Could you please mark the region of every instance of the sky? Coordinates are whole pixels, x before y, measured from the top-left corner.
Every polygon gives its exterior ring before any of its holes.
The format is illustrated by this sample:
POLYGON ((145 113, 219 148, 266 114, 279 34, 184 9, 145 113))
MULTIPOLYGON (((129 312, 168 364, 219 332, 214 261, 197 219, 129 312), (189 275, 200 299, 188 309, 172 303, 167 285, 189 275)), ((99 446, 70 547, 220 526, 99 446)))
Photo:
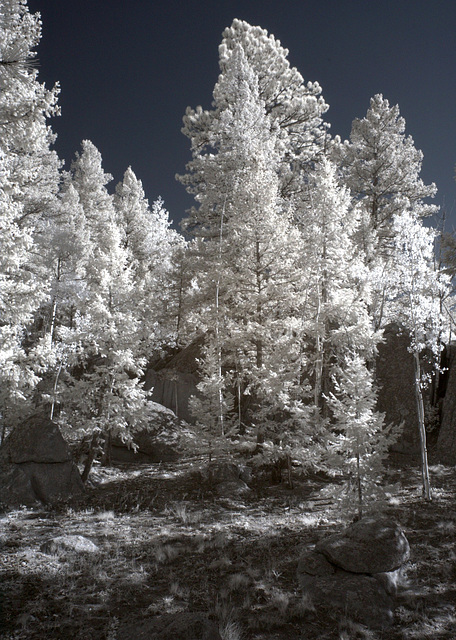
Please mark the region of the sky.
POLYGON ((200 0, 28 0, 31 13, 41 12, 44 33, 38 49, 39 79, 49 87, 59 81, 61 116, 50 121, 58 137, 55 147, 68 168, 83 139, 90 139, 102 153, 104 169, 115 177, 109 188, 113 190, 129 165, 142 182, 150 203, 161 195, 176 226, 194 202, 174 176, 185 172, 185 165, 191 158, 189 140, 180 132, 186 106, 211 108, 213 88, 218 78, 218 49, 224 29, 237 17, 274 34, 289 51, 290 64, 298 69, 306 81, 317 81, 330 108, 325 117, 333 133, 348 139, 353 119, 365 117, 371 96, 380 92, 392 104, 398 104, 407 126, 406 132, 424 154, 422 177, 426 184, 435 182, 439 191, 435 201, 446 211, 448 229, 456 228, 456 35, 456 2, 452 0, 200 0))

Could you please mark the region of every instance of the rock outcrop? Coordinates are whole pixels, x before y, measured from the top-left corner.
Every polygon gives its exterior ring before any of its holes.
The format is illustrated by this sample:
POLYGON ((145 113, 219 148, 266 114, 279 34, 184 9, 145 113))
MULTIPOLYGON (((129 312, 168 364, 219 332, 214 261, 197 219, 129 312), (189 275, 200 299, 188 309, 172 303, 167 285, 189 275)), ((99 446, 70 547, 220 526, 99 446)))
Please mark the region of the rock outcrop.
POLYGON ((78 535, 62 535, 46 540, 40 547, 40 552, 50 555, 62 555, 66 553, 96 553, 99 549, 96 544, 84 536, 78 535))
POLYGON ((191 412, 189 404, 190 398, 199 394, 197 387, 199 381, 198 370, 198 360, 201 356, 201 348, 204 342, 204 338, 200 337, 165 362, 161 362, 147 370, 144 389, 151 390, 151 399, 156 402, 172 410, 178 418, 190 424, 194 424, 194 418, 191 412))
POLYGON ((419 453, 420 448, 417 407, 414 383, 415 379, 413 357, 408 350, 410 343, 409 337, 400 331, 396 325, 389 325, 384 332, 384 341, 378 345, 378 354, 376 362, 376 381, 378 388, 377 410, 385 414, 385 422, 404 426, 399 439, 392 448, 395 452, 414 455, 419 453))
POLYGON ((225 461, 219 461, 209 464, 202 472, 202 481, 206 483, 219 497, 232 497, 244 495, 251 491, 247 483, 251 480, 251 468, 239 466, 233 462, 225 461))
POLYGON ((444 375, 446 376, 445 394, 442 400, 441 409, 441 424, 437 442, 437 454, 441 462, 452 465, 456 464, 456 344, 451 344, 445 348, 446 361, 445 364, 447 370, 444 375))
POLYGON ((0 449, 0 501, 7 506, 32 505, 37 502, 51 504, 59 500, 68 498, 83 491, 83 484, 78 470, 72 459, 68 446, 60 432, 58 425, 42 414, 37 414, 28 418, 11 432, 0 449))
POLYGON ((198 447, 195 434, 189 426, 181 420, 169 409, 155 402, 149 427, 133 434, 133 440, 134 446, 126 446, 120 439, 114 438, 112 442, 111 458, 115 461, 122 462, 145 462, 149 463, 177 461, 183 451, 189 452, 198 447))
POLYGON ((309 551, 300 558, 297 571, 298 580, 302 588, 309 594, 317 607, 328 607, 338 609, 346 615, 374 629, 386 629, 393 623, 394 599, 400 578, 401 568, 408 559, 410 551, 408 542, 400 526, 384 517, 366 517, 341 532, 320 541, 313 550, 309 551))

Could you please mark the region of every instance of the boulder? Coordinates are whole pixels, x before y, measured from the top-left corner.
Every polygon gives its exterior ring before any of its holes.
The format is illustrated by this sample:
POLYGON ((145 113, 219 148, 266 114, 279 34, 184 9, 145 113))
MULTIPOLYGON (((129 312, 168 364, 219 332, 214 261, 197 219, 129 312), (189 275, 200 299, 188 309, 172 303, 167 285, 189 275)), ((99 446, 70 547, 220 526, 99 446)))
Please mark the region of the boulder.
POLYGON ((414 383, 415 379, 413 356, 408 350, 411 339, 392 323, 384 329, 384 341, 378 345, 378 355, 376 361, 376 382, 378 387, 377 410, 385 414, 385 424, 403 425, 401 436, 391 449, 399 453, 416 455, 420 449, 417 408, 414 383))
POLYGON ((191 397, 201 395, 196 386, 200 380, 198 373, 198 361, 201 356, 204 337, 200 337, 165 361, 161 361, 147 370, 144 388, 151 391, 151 399, 156 402, 172 410, 178 418, 193 425, 195 421, 190 409, 189 402, 191 397))
POLYGON ((99 549, 92 541, 85 537, 80 535, 62 535, 50 539, 44 542, 40 547, 40 552, 50 555, 60 555, 65 552, 90 553, 96 553, 99 549))
POLYGON ((173 411, 157 403, 153 403, 152 417, 148 427, 133 434, 133 446, 123 443, 120 438, 113 438, 112 443, 111 459, 120 462, 146 462, 150 463, 167 462, 174 462, 178 460, 182 451, 190 452, 193 448, 197 451, 196 437, 190 426, 177 418, 173 411))
POLYGON ((316 546, 316 550, 322 554, 334 565, 352 573, 374 574, 393 571, 399 568, 409 559, 410 551, 409 544, 401 527, 385 517, 377 517, 373 516, 363 518, 345 529, 343 532, 335 534, 319 542, 316 546))
POLYGON ((66 442, 61 434, 58 425, 42 414, 31 416, 14 429, 10 434, 5 443, 5 448, 8 452, 10 462, 18 464, 31 462, 38 463, 61 463, 71 461, 71 455, 66 442))
POLYGON ((58 425, 41 413, 28 418, 11 432, 0 449, 0 494, 2 503, 7 506, 32 505, 38 501, 45 504, 51 504, 59 500, 68 498, 83 491, 84 487, 78 470, 72 459, 68 446, 60 432, 58 425))
POLYGON ((446 382, 445 394, 442 401, 441 408, 441 424, 437 442, 437 455, 442 463, 452 465, 456 464, 456 344, 450 344, 445 350, 447 371, 445 372, 446 382))
POLYGON ((146 375, 145 390, 152 389, 151 397, 152 401, 156 402, 174 411, 177 417, 191 424, 195 422, 189 406, 191 397, 199 394, 197 387, 199 381, 196 375, 167 369, 157 371, 149 370, 146 375))
POLYGON ((247 484, 240 479, 236 480, 223 482, 216 485, 215 490, 216 494, 220 497, 226 497, 228 498, 238 496, 242 496, 247 494, 251 491, 247 484))
POLYGON ((117 635, 118 640, 222 640, 217 624, 209 618, 207 614, 202 612, 182 612, 173 614, 165 614, 145 621, 128 623, 120 626, 117 635))
POLYGON ((326 578, 316 578, 311 589, 312 600, 316 606, 324 606, 340 610, 346 616, 352 618, 373 629, 386 629, 392 625, 394 612, 394 601, 387 593, 379 581, 371 576, 340 571, 335 574, 330 580, 326 578))
POLYGON ((330 536, 318 543, 314 549, 305 553, 299 560, 297 570, 298 583, 311 597, 315 607, 337 609, 344 614, 374 629, 386 629, 393 623, 394 599, 401 572, 400 566, 409 558, 409 545, 400 527, 384 518, 365 518, 347 528, 344 532, 330 536), (368 550, 370 541, 373 550, 368 550), (380 555, 378 561, 375 555, 380 555))
POLYGON ((211 463, 202 471, 202 478, 215 492, 219 497, 231 497, 244 495, 250 492, 250 489, 246 482, 251 478, 251 470, 247 467, 241 466, 233 462, 224 460, 211 463))

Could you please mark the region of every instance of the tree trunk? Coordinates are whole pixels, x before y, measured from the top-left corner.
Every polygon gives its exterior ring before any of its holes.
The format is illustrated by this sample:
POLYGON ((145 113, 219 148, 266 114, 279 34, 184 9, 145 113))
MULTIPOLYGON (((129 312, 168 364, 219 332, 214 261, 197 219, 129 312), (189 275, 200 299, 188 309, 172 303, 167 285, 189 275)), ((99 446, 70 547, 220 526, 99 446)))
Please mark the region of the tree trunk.
POLYGON ((84 484, 87 480, 89 475, 95 459, 99 443, 100 433, 97 431, 93 433, 93 434, 89 449, 88 456, 86 460, 84 468, 81 477, 84 484))
POLYGON ((287 454, 287 465, 288 481, 288 485, 291 490, 293 490, 294 486, 292 474, 292 467, 291 458, 290 454, 287 454))
POLYGON ((363 508, 362 499, 362 486, 360 468, 360 458, 359 451, 358 449, 356 458, 357 460, 357 480, 358 502, 358 516, 360 520, 362 517, 363 508))
POLYGON ((420 437, 421 461, 422 487, 424 496, 427 501, 431 500, 430 484, 428 462, 425 423, 424 405, 420 381, 421 383, 421 370, 419 358, 419 354, 415 349, 414 356, 415 382, 415 393, 417 404, 418 422, 420 437))
POLYGON ((105 434, 105 438, 102 458, 101 463, 103 466, 108 467, 112 465, 112 435, 110 431, 105 434))

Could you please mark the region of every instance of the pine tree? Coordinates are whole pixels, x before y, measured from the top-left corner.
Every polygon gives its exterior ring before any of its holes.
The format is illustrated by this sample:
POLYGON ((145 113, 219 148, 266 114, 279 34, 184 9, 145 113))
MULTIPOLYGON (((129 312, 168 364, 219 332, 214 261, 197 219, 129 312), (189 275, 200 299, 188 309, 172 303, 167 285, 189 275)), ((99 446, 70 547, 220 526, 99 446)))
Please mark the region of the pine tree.
POLYGON ((359 200, 369 215, 369 226, 387 239, 393 216, 405 210, 413 210, 415 215, 422 217, 430 216, 437 210, 436 206, 427 204, 423 201, 436 195, 435 184, 425 185, 419 176, 423 157, 422 152, 416 149, 412 137, 405 135, 405 120, 400 115, 398 105, 390 107, 389 103, 380 93, 372 98, 365 118, 353 120, 349 144, 345 145, 342 161, 345 179, 355 198, 359 200))
POLYGON ((5 0, 0 7, 0 131, 0 265, 1 299, 0 358, 1 363, 0 382, 1 390, 0 413, 3 429, 14 424, 14 410, 20 415, 29 410, 33 388, 38 381, 23 346, 35 314, 48 295, 49 278, 36 241, 42 235, 46 220, 56 213, 56 194, 58 190, 60 163, 56 154, 50 147, 55 137, 47 123, 47 118, 58 113, 57 100, 58 86, 49 91, 37 81, 37 71, 33 66, 34 50, 41 38, 41 24, 38 15, 30 15, 25 0, 5 0))
POLYGON ((442 334, 445 322, 441 312, 441 298, 446 296, 449 285, 449 277, 435 270, 434 247, 435 231, 424 226, 417 215, 405 211, 393 217, 392 226, 394 237, 391 274, 388 291, 388 301, 391 314, 411 339, 410 350, 413 356, 415 375, 415 392, 417 404, 418 426, 420 436, 423 497, 430 501, 431 495, 427 451, 423 389, 429 382, 421 372, 421 356, 425 353, 432 354, 433 366, 439 366, 442 334))
POLYGON ((303 261, 306 266, 305 303, 303 310, 303 350, 307 355, 306 375, 312 386, 314 406, 321 411, 321 418, 329 418, 327 401, 331 388, 335 370, 339 368, 347 353, 355 353, 366 360, 372 356, 378 338, 375 334, 368 313, 370 294, 369 274, 364 264, 364 254, 358 250, 354 239, 360 224, 360 209, 353 205, 348 189, 339 186, 335 166, 325 158, 309 176, 309 192, 307 208, 301 207, 299 222, 303 236, 303 261))
POLYGON ((327 450, 326 462, 331 470, 341 474, 344 481, 344 491, 339 497, 351 507, 356 505, 358 518, 361 518, 369 502, 378 501, 385 493, 382 487, 384 472, 383 461, 387 457, 389 448, 397 438, 397 430, 384 426, 384 416, 375 410, 376 400, 372 373, 367 368, 365 359, 354 353, 347 353, 337 369, 334 378, 334 392, 330 393, 328 400, 337 428, 330 431, 326 446, 327 450))
POLYGON ((212 400, 212 406, 219 406, 219 426, 221 431, 224 418, 225 393, 234 384, 242 386, 241 395, 251 394, 257 401, 256 412, 277 406, 277 392, 273 398, 270 393, 272 379, 282 371, 281 356, 285 350, 293 350, 296 341, 293 328, 297 313, 297 296, 300 273, 300 236, 292 224, 289 208, 281 196, 277 168, 276 135, 259 94, 257 76, 245 57, 242 47, 237 46, 214 93, 216 101, 218 94, 231 97, 220 111, 217 126, 211 133, 211 147, 218 152, 200 156, 198 162, 206 187, 198 198, 200 205, 196 217, 198 232, 203 238, 199 245, 202 257, 197 264, 202 267, 197 273, 201 314, 205 326, 212 328, 213 347, 209 348, 212 364, 203 383, 206 390, 210 387, 220 398, 212 400))
POLYGON ((136 292, 137 310, 141 317, 143 350, 151 357, 154 352, 175 343, 177 330, 175 325, 179 304, 173 285, 176 253, 185 249, 185 242, 181 235, 171 228, 168 211, 165 209, 163 200, 159 197, 150 207, 144 193, 141 181, 137 179, 131 167, 126 170, 122 183, 117 184, 114 199, 114 205, 122 238, 122 243, 127 253, 128 264, 131 269, 136 292))
MULTIPOLYGON (((279 177, 280 195, 288 199, 302 190, 302 172, 307 173, 309 166, 326 146, 326 128, 322 122, 322 115, 329 109, 321 95, 321 89, 318 83, 305 83, 300 73, 288 63, 288 53, 274 37, 259 27, 254 27, 243 21, 235 19, 230 27, 224 31, 222 43, 219 49, 221 74, 214 90, 214 110, 208 111, 199 107, 195 110, 187 108, 182 131, 190 139, 193 159, 187 166, 188 173, 179 179, 198 200, 205 201, 208 196, 207 191, 212 182, 206 160, 210 158, 213 148, 213 136, 220 127, 219 120, 233 102, 231 83, 227 82, 225 76, 232 73, 233 61, 239 47, 243 50, 246 61, 257 78, 258 94, 268 118, 268 125, 275 142, 275 151, 278 155, 275 170, 279 177)), ((201 207, 193 209, 185 224, 187 229, 201 235, 211 233, 206 225, 198 229, 202 222, 199 213, 201 207)), ((217 234, 217 216, 213 233, 217 234)), ((218 175, 218 185, 222 178, 218 175)))
POLYGON ((131 442, 133 430, 146 426, 150 415, 148 398, 140 383, 145 363, 144 353, 140 352, 140 316, 138 309, 143 301, 137 303, 132 264, 123 240, 123 230, 119 227, 112 197, 105 188, 110 178, 103 170, 100 153, 90 141, 84 141, 82 153, 77 155, 72 167, 73 185, 78 194, 86 222, 86 257, 84 265, 84 289, 72 328, 61 328, 60 337, 67 345, 68 363, 72 370, 61 392, 64 411, 60 419, 81 434, 92 435, 92 447, 83 476, 87 478, 100 437, 104 439, 105 462, 109 462, 111 438, 116 436, 127 442, 131 442))

